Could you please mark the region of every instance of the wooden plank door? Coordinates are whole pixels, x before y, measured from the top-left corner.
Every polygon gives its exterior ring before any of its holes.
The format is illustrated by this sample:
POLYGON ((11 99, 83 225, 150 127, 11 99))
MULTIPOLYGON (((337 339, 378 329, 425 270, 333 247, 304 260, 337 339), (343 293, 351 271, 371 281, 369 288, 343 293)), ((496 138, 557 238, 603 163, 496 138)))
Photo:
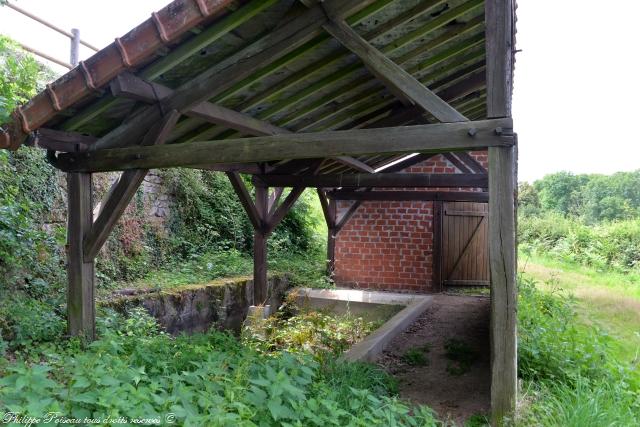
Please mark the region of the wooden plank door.
POLYGON ((441 278, 443 286, 489 286, 488 214, 488 203, 460 202, 443 202, 441 218, 442 224, 441 278))

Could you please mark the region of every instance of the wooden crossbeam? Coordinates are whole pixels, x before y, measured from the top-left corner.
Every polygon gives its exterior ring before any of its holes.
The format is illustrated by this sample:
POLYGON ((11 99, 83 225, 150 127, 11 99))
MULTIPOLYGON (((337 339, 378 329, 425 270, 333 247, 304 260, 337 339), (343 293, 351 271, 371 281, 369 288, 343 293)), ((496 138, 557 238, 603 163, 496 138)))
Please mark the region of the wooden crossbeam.
POLYGON ((333 274, 335 267, 335 248, 336 226, 336 212, 337 212, 335 200, 330 200, 328 199, 325 191, 321 189, 317 189, 317 192, 320 202, 327 227, 327 254, 326 258, 327 262, 327 273, 330 278, 333 274))
POLYGON ((470 168, 476 173, 487 173, 487 170, 474 158, 470 154, 466 152, 458 152, 454 154, 461 160, 470 168))
MULTIPOLYGON (((149 169, 132 169, 124 172, 112 187, 105 200, 101 205, 101 209, 91 229, 91 233, 84 239, 84 257, 90 259, 95 258, 119 219, 123 213, 147 174, 149 169)), ((181 115, 175 110, 168 113, 163 122, 155 126, 147 135, 141 145, 163 145, 181 115)))
POLYGON ((400 161, 390 166, 380 170, 380 173, 394 173, 405 169, 434 157, 434 154, 427 154, 421 153, 400 161))
POLYGON ((28 139, 25 145, 43 149, 64 152, 79 152, 88 150, 89 146, 96 142, 97 138, 90 136, 77 133, 44 128, 39 128, 34 135, 28 139))
MULTIPOLYGON (((185 115, 202 119, 210 123, 221 125, 254 136, 272 135, 290 133, 288 129, 279 127, 265 121, 257 119, 247 114, 241 113, 206 101, 192 107, 186 111, 185 115)), ((117 97, 124 97, 148 103, 161 102, 173 95, 175 91, 160 84, 146 81, 128 72, 117 76, 110 84, 112 94, 117 97)))
POLYGON ((421 107, 443 122, 460 122, 468 119, 423 85, 409 73, 395 63, 365 40, 344 21, 339 19, 333 19, 322 26, 331 35, 360 58, 370 71, 379 78, 392 93, 402 98, 407 99, 421 107))
POLYGON ((449 201, 482 202, 488 202, 489 196, 487 192, 464 191, 372 191, 368 192, 356 191, 346 191, 340 190, 327 193, 327 197, 333 200, 349 200, 372 201, 449 201))
MULTIPOLYGON (((264 172, 264 169, 259 165, 255 163, 226 163, 224 164, 217 164, 201 165, 192 167, 190 168, 222 172, 235 172, 249 174, 260 174, 264 172)), ((268 172, 271 168, 266 168, 268 172)))
POLYGON ((258 210, 250 194, 238 172, 226 172, 227 176, 235 191, 255 230, 263 230, 265 227, 266 218, 258 210))
POLYGON ((360 187, 401 188, 415 187, 424 188, 444 187, 455 188, 460 187, 487 188, 487 177, 479 174, 436 174, 414 173, 376 174, 355 173, 353 174, 338 174, 308 175, 254 175, 254 182, 269 186, 300 186, 318 188, 341 187, 362 188, 360 187))
POLYGON ((87 156, 82 153, 67 153, 59 155, 55 165, 65 171, 80 171, 89 172, 123 170, 138 168, 158 168, 198 166, 219 163, 243 163, 266 162, 287 159, 317 158, 371 154, 383 154, 429 152, 433 153, 463 150, 477 150, 492 146, 512 146, 512 138, 500 136, 502 130, 512 128, 511 119, 495 119, 482 121, 409 126, 379 129, 364 129, 281 135, 213 141, 206 141, 150 147, 132 147, 96 151, 87 156))
POLYGON ((277 208, 269 218, 267 223, 266 230, 267 234, 271 233, 277 226, 291 209, 300 196, 304 191, 306 187, 300 186, 293 188, 289 193, 285 199, 277 208))
MULTIPOLYGON (((201 119, 211 123, 224 126, 252 136, 274 135, 292 133, 288 129, 276 126, 266 121, 255 118, 247 114, 239 112, 208 102, 203 102, 186 111, 185 115, 201 119)), ((158 102, 171 96, 175 91, 160 84, 146 81, 128 72, 119 75, 112 81, 110 86, 113 95, 117 97, 124 97, 148 103, 158 102)), ((374 171, 369 166, 351 157, 341 156, 337 160, 358 170, 367 171, 374 171)))
POLYGON ((363 172, 371 173, 375 173, 375 171, 372 167, 361 161, 355 158, 347 156, 339 156, 334 158, 339 162, 356 170, 363 172))
POLYGON ((463 173, 473 173, 473 171, 467 166, 457 157, 452 153, 444 153, 443 156, 457 168, 463 173))

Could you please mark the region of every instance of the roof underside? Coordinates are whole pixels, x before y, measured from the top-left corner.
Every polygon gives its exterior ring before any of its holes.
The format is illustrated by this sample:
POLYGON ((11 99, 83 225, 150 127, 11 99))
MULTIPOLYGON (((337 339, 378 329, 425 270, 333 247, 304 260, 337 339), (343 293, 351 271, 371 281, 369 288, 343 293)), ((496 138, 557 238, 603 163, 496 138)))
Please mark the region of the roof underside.
MULTIPOLYGON (((308 132, 436 122, 435 118, 403 103, 386 89, 382 82, 374 77, 358 58, 327 33, 322 32, 309 42, 255 70, 252 75, 212 98, 210 102, 241 112, 295 132, 308 132)), ((346 20, 357 33, 471 120, 486 118, 484 15, 484 0, 378 0, 369 4, 346 20)), ((178 43, 156 50, 150 60, 130 71, 143 78, 174 89, 241 50, 248 49, 267 34, 304 12, 308 8, 297 0, 253 0, 231 2, 224 11, 180 37, 178 43)), ((115 98, 105 89, 58 113, 40 127, 71 131, 101 137, 120 125, 137 110, 147 105, 130 99, 115 98)), ((168 143, 239 138, 239 132, 192 117, 182 116, 169 138, 168 143)), ((399 158, 391 155, 370 155, 357 158, 375 169, 399 158)), ((348 165, 332 160, 324 161, 321 173, 336 173, 353 171, 348 165)))

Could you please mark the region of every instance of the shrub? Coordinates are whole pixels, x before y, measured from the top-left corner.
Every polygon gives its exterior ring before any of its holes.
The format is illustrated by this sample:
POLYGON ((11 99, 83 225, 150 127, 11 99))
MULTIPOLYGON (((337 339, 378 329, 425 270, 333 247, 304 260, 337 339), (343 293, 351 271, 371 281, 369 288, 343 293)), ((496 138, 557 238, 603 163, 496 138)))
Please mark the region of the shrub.
POLYGON ((634 367, 618 362, 610 346, 611 338, 595 325, 585 325, 577 319, 574 299, 558 291, 544 292, 537 289, 533 280, 521 276, 519 283, 518 330, 518 360, 519 376, 524 380, 529 390, 524 399, 525 404, 519 425, 546 426, 568 426, 635 425, 640 417, 640 383, 637 375, 632 374, 634 367))
POLYGON ((521 247, 543 254, 548 254, 567 261, 590 266, 601 269, 612 269, 622 271, 638 270, 640 266, 640 219, 592 225, 587 225, 576 219, 566 218, 556 214, 547 214, 539 217, 519 217, 518 234, 521 247))
POLYGON ((178 425, 261 425, 268 426, 291 425, 320 426, 329 425, 350 426, 385 425, 426 426, 437 424, 431 411, 424 407, 411 408, 392 396, 383 375, 376 368, 328 361, 322 365, 306 355, 293 355, 285 352, 266 356, 244 346, 228 335, 218 332, 173 338, 149 327, 150 319, 142 312, 137 312, 128 320, 111 314, 101 326, 103 338, 91 344, 86 352, 79 352, 70 345, 60 345, 37 362, 19 360, 4 367, 0 381, 0 410, 29 415, 57 412, 73 418, 94 417, 158 418, 162 423, 169 413, 178 425))

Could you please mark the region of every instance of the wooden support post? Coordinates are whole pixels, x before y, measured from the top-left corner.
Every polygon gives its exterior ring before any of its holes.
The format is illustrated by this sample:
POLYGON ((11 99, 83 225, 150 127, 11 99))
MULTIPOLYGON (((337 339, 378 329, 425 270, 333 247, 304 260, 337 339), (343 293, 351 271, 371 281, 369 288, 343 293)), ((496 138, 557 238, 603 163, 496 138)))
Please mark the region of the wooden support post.
POLYGON ((337 210, 336 201, 332 199, 328 199, 326 194, 322 189, 317 189, 317 191, 323 212, 328 231, 327 238, 327 273, 329 277, 332 277, 335 266, 335 238, 337 233, 336 226, 336 220, 337 210))
POLYGON ((489 207, 489 226, 491 289, 491 307, 492 373, 491 394, 493 425, 502 425, 503 417, 511 415, 515 409, 517 390, 517 355, 516 308, 517 304, 516 281, 515 228, 515 185, 514 180, 515 148, 491 148, 489 152, 489 190, 490 194, 489 207))
MULTIPOLYGON (((491 289, 491 393, 492 425, 497 426, 505 425, 506 417, 512 418, 516 408, 517 392, 517 347, 516 316, 517 302, 516 279, 515 215, 516 167, 516 147, 490 147, 489 152, 489 238, 491 289)), ((514 46, 513 25, 514 21, 512 0, 485 0, 487 75, 487 117, 511 117, 511 106, 512 69, 514 46)))
POLYGON ((337 231, 336 228, 336 224, 337 206, 335 200, 329 200, 328 207, 328 212, 331 219, 332 219, 331 224, 328 223, 327 247, 327 273, 330 278, 333 278, 334 273, 335 269, 335 243, 337 231))
POLYGON ((253 250, 254 262, 254 305, 260 305, 266 303, 268 298, 267 287, 267 245, 268 233, 266 232, 264 223, 268 213, 268 187, 256 185, 255 188, 255 208, 262 221, 262 225, 258 228, 254 228, 254 246, 253 250))
POLYGON ((68 332, 70 336, 82 336, 89 340, 95 339, 95 301, 94 297, 95 281, 95 267, 93 258, 84 256, 83 241, 92 229, 92 183, 91 174, 81 173, 71 173, 67 175, 68 195, 68 219, 67 258, 68 280, 67 300, 68 332))

